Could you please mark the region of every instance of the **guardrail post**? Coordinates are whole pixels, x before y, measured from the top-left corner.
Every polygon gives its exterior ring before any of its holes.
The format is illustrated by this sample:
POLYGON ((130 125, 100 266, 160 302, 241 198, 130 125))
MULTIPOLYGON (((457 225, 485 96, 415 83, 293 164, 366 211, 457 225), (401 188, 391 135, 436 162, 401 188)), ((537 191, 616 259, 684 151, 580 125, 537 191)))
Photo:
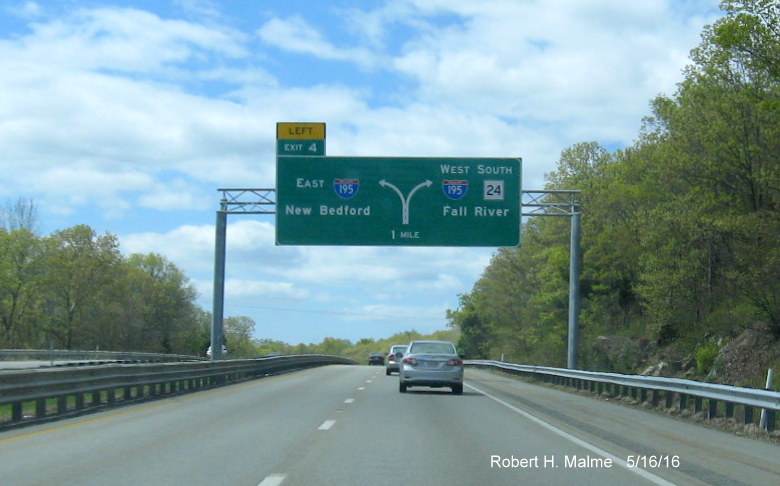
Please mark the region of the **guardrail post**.
POLYGON ((728 418, 733 418, 734 414, 734 403, 730 402, 726 402, 725 405, 725 417, 728 418))
POLYGON ((687 409, 687 395, 683 394, 679 394, 679 411, 683 411, 687 409))
POLYGON ((40 400, 36 400, 36 418, 42 418, 46 416, 46 400, 44 399, 38 399, 40 400))
POLYGON ((775 428, 775 420, 776 414, 774 410, 766 409, 766 423, 765 430, 772 432, 775 428))
POLYGON ((744 423, 745 425, 752 424, 754 421, 754 408, 751 406, 745 405, 744 408, 744 423))
POLYGON ((709 399, 708 414, 708 419, 712 419, 716 417, 717 413, 718 401, 713 399, 709 399))
MULTIPOLYGON (((769 430, 767 424, 768 424, 767 419, 767 412, 770 411, 766 409, 762 409, 761 415, 759 423, 760 428, 767 430, 769 430)), ((774 369, 769 368, 766 381, 765 390, 771 390, 774 373, 774 369)))
POLYGON ((23 402, 15 402, 11 404, 11 420, 14 422, 18 422, 22 421, 23 417, 23 402))

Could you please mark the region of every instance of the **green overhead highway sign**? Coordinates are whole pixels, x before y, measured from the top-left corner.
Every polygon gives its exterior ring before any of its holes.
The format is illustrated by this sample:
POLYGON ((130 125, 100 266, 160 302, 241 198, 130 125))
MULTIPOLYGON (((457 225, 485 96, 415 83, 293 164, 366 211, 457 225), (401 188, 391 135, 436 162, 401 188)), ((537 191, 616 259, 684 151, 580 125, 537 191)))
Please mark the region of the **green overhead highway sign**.
POLYGON ((521 212, 521 160, 510 158, 430 158, 285 156, 277 158, 277 212, 276 237, 278 245, 359 245, 382 246, 480 246, 487 247, 518 246, 520 242, 521 212))

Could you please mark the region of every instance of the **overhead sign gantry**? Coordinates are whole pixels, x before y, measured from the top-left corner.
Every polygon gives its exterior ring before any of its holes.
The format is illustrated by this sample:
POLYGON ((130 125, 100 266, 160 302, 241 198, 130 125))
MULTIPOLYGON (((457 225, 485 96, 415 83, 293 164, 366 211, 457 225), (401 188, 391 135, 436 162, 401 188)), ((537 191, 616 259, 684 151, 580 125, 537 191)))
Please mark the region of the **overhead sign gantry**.
POLYGON ((579 191, 522 191, 521 186, 521 158, 418 158, 376 157, 325 157, 325 123, 287 123, 279 122, 277 126, 277 189, 218 189, 224 194, 217 213, 216 232, 212 344, 215 351, 212 359, 221 359, 224 286, 226 218, 229 213, 256 214, 276 214, 277 245, 463 246, 520 246, 521 216, 568 216, 572 219, 569 324, 568 368, 577 368, 580 251, 579 236, 580 218, 579 191), (532 196, 532 201, 526 205, 521 202, 522 195, 532 196), (535 209, 527 214, 520 211, 523 206, 535 209))

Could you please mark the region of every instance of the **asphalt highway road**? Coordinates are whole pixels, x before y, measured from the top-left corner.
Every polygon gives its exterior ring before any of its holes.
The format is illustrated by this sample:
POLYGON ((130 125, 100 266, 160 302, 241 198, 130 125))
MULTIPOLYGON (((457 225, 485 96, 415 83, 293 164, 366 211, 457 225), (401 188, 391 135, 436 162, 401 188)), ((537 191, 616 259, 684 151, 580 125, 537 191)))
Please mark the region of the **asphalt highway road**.
POLYGON ((385 376, 384 367, 331 366, 277 376, 178 397, 109 410, 76 418, 0 433, 0 485, 42 485, 218 485, 247 486, 413 484, 436 485, 512 485, 527 484, 632 485, 705 484, 780 485, 780 447, 695 425, 654 413, 521 382, 469 368, 463 396, 454 396, 446 389, 411 388, 409 393, 399 394, 397 375, 385 376))

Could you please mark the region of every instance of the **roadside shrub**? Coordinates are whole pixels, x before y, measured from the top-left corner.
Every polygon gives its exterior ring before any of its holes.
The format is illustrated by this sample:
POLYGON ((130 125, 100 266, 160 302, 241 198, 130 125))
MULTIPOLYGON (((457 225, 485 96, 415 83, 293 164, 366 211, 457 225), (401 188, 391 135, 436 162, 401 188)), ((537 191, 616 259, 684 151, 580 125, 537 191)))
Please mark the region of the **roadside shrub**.
POLYGON ((695 350, 696 370, 699 375, 706 375, 711 369, 714 364, 719 352, 719 347, 714 343, 706 343, 695 350))

